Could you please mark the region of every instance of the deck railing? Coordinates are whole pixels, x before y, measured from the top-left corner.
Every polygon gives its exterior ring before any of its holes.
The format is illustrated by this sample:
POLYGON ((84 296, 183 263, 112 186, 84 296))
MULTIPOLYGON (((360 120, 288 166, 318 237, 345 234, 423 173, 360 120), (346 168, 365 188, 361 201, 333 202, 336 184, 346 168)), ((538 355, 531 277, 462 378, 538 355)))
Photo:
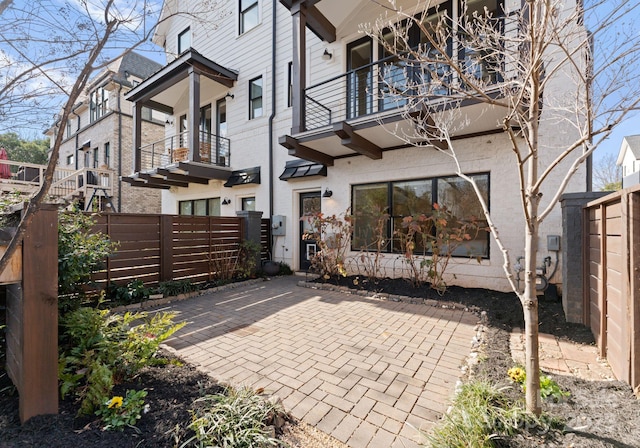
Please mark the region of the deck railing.
MULTIPOLYGON (((189 143, 189 132, 186 131, 150 144, 145 145, 140 148, 140 170, 143 172, 152 170, 158 168, 165 168, 178 162, 191 161, 189 156, 190 152, 189 143)), ((224 167, 229 167, 230 159, 230 139, 205 132, 200 132, 199 145, 199 149, 200 163, 224 167)))

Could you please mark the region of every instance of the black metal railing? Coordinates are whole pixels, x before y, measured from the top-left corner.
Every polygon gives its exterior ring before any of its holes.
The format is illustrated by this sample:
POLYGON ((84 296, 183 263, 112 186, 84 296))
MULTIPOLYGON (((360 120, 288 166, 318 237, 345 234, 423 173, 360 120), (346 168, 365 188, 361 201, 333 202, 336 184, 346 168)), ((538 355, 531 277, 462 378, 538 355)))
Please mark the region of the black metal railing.
MULTIPOLYGON (((450 89, 453 72, 445 62, 422 63, 415 61, 405 55, 393 55, 326 80, 304 90, 304 117, 306 130, 313 130, 342 121, 378 113, 406 106, 416 96, 428 97, 444 97, 452 94, 450 89)), ((496 68, 486 60, 475 57, 474 51, 466 51, 464 63, 467 74, 490 84, 497 82, 496 68)))
MULTIPOLYGON (((141 172, 148 171, 157 168, 165 168, 180 162, 193 162, 189 145, 189 132, 187 131, 181 133, 147 145, 142 146, 140 149, 141 172)), ((230 167, 230 139, 205 132, 200 132, 199 139, 199 162, 205 164, 224 167, 230 167)))

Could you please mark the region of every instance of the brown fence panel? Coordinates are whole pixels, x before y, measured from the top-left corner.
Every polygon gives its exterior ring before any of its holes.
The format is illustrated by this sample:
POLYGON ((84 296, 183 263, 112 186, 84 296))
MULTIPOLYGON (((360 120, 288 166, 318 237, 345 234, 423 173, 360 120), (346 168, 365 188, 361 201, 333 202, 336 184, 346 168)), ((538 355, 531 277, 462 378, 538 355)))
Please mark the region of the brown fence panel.
POLYGON ((588 303, 588 323, 593 332, 601 354, 606 357, 614 373, 619 380, 627 382, 633 387, 640 385, 640 186, 617 192, 587 204, 584 215, 589 232, 585 243, 588 255, 585 270, 585 278, 587 283, 585 303, 588 303))
POLYGON ((122 285, 134 279, 140 279, 147 285, 153 286, 162 281, 169 280, 189 279, 194 282, 208 281, 214 279, 217 264, 223 261, 233 263, 237 260, 239 247, 242 240, 242 220, 237 217, 212 217, 165 215, 106 214, 98 217, 94 229, 108 235, 118 246, 117 252, 105 261, 105 269, 91 276, 100 290, 110 282, 122 285))

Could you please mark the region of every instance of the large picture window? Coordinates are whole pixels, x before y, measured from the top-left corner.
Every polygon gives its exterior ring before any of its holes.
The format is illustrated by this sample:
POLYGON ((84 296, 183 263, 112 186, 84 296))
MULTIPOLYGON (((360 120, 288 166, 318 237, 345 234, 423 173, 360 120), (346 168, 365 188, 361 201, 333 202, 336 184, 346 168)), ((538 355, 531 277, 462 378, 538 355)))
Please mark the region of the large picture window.
POLYGON ((207 199, 200 199, 181 201, 179 203, 179 215, 202 216, 220 216, 220 198, 209 198, 207 199))
MULTIPOLYGON (((435 203, 449 210, 458 220, 469 221, 474 217, 478 219, 481 227, 486 227, 486 222, 481 219, 484 213, 470 183, 456 176, 443 177, 358 185, 352 186, 352 211, 355 218, 355 223, 352 241, 352 250, 373 250, 381 238, 383 242, 383 250, 387 252, 398 252, 402 249, 397 235, 403 231, 402 222, 404 217, 424 215, 429 216, 435 203)), ((485 230, 481 230, 453 251, 454 256, 489 257, 489 233, 485 230)), ((471 175, 478 185, 487 203, 489 202, 489 173, 471 175)))

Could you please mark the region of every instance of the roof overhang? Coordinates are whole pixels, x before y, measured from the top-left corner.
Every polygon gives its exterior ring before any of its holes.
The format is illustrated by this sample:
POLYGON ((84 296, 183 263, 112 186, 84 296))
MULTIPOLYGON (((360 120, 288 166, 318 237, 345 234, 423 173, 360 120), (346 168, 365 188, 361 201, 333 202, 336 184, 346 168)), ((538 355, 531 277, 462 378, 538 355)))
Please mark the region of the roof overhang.
POLYGON ((325 165, 312 162, 305 160, 292 160, 286 162, 284 171, 279 177, 280 180, 286 181, 300 179, 313 176, 327 176, 327 168, 325 165))
POLYGON ((229 168, 195 162, 179 162, 163 168, 156 168, 143 172, 135 173, 130 176, 121 178, 123 181, 137 187, 153 188, 158 189, 168 189, 172 187, 188 187, 190 183, 207 184, 211 180, 227 180, 230 176, 232 172, 229 168))

